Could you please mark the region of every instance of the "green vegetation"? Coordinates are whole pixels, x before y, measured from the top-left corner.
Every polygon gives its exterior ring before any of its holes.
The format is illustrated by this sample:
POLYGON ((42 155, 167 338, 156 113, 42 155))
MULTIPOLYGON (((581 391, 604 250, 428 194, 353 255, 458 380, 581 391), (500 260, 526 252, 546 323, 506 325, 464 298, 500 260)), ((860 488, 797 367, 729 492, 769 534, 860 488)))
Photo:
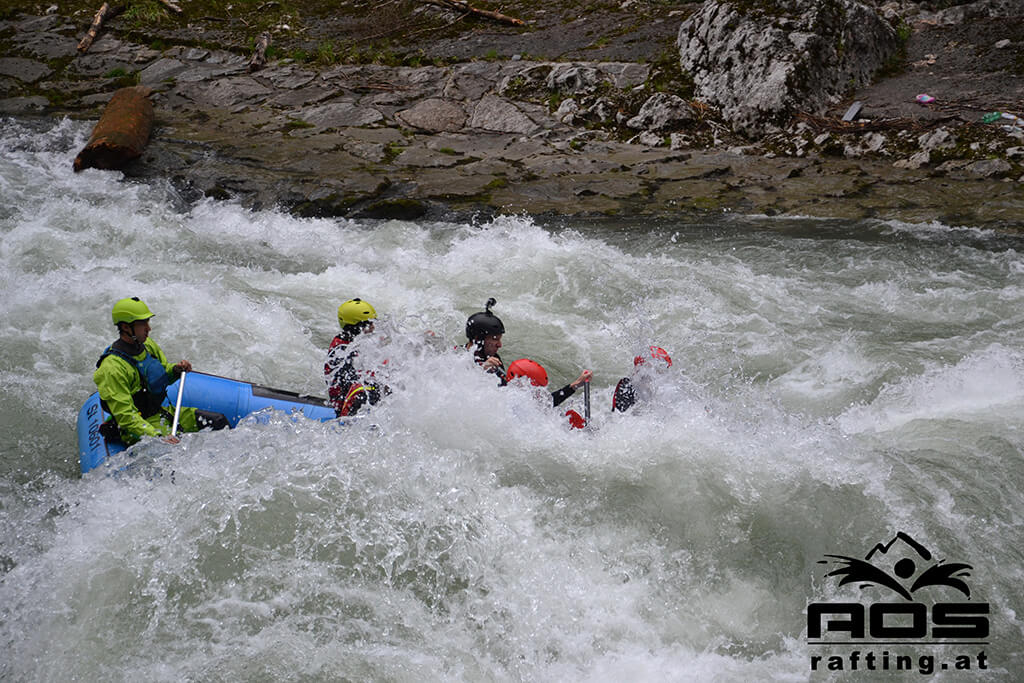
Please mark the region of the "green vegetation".
POLYGON ((325 41, 317 46, 314 59, 312 61, 317 64, 323 66, 328 66, 336 64, 339 60, 339 56, 335 49, 334 45, 332 41, 325 41))
POLYGON ((313 128, 314 124, 308 122, 300 119, 290 118, 286 124, 285 123, 284 129, 286 133, 291 131, 304 129, 313 128))
POLYGON ((652 68, 647 83, 647 89, 653 92, 669 92, 685 99, 693 98, 695 86, 691 75, 682 69, 679 54, 674 45, 665 48, 650 64, 652 68))
POLYGON ((388 144, 383 156, 382 162, 388 164, 394 161, 407 147, 395 142, 393 142, 388 144))
POLYGON ((158 24, 168 16, 166 10, 155 0, 140 0, 130 4, 123 17, 130 27, 135 28, 149 27, 155 24, 158 24))
POLYGON ((129 72, 122 68, 115 68, 104 74, 104 78, 113 79, 115 85, 119 88, 137 85, 140 81, 140 74, 136 71, 129 72))
POLYGON ((875 75, 876 80, 891 77, 898 74, 903 71, 907 58, 907 45, 912 32, 912 27, 902 20, 895 29, 897 41, 897 46, 896 50, 885 62, 875 75))
POLYGON ((904 21, 901 21, 896 28, 896 33, 897 39, 904 49, 912 33, 912 27, 904 21))

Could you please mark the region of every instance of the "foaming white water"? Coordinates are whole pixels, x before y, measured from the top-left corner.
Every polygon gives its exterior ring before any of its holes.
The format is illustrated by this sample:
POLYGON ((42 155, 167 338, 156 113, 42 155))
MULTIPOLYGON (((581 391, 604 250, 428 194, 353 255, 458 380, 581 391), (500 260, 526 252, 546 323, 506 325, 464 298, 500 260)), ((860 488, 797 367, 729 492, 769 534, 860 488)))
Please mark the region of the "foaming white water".
MULTIPOLYGON (((87 130, 67 122, 37 131, 12 121, 2 135, 12 153, 1 161, 0 411, 6 434, 0 457, 0 605, 0 678, 16 680, 680 680, 804 680, 810 675, 804 612, 809 601, 846 595, 817 563, 828 553, 859 555, 902 530, 950 559, 973 563, 973 594, 993 607, 989 651, 997 677, 1022 666, 1020 516, 1024 509, 1021 242, 1016 238, 940 226, 870 225, 732 219, 703 225, 583 223, 547 227, 522 216, 472 224, 307 220, 210 201, 183 209, 170 188, 134 184, 100 171, 71 175, 69 163, 87 130), (99 352, 111 341, 110 302, 138 294, 155 310, 154 335, 171 357, 189 357, 199 370, 322 395, 321 369, 339 302, 356 295, 370 300, 384 319, 362 356, 393 390, 386 400, 351 424, 314 424, 277 415, 225 433, 187 435, 179 447, 150 443, 79 480, 72 427, 99 352), (490 295, 507 328, 503 358, 531 357, 546 365, 554 390, 588 367, 595 371, 592 428, 574 431, 546 396, 515 387, 499 388, 458 349, 464 324, 490 295), (625 414, 610 413, 612 388, 651 343, 667 348, 675 362, 646 403, 625 414)), ((584 411, 579 393, 564 406, 584 411)))

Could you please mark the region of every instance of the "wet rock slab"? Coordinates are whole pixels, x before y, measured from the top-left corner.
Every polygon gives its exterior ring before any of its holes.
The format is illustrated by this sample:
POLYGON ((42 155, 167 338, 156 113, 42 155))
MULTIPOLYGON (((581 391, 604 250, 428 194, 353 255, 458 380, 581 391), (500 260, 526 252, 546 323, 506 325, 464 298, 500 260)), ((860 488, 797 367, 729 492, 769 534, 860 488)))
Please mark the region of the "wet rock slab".
POLYGON ((941 129, 908 138, 926 156, 916 169, 893 167, 913 154, 898 150, 892 138, 873 132, 854 140, 799 129, 783 146, 801 155, 818 147, 835 146, 841 155, 830 159, 776 156, 763 146, 732 143, 732 151, 695 145, 691 134, 669 132, 702 116, 686 100, 667 94, 639 98, 638 109, 622 120, 638 133, 631 144, 615 140, 603 129, 590 127, 587 116, 616 116, 612 103, 598 99, 588 108, 568 106, 610 88, 642 92, 652 66, 627 62, 474 61, 448 66, 398 67, 345 65, 322 70, 283 60, 251 74, 243 57, 219 50, 179 46, 160 51, 104 35, 86 55, 74 55, 64 73, 54 72, 43 58, 67 57, 68 26, 58 18, 41 18, 35 31, 20 34, 19 54, 0 58, 0 111, 29 116, 49 106, 46 97, 21 95, 30 84, 64 92, 63 111, 95 120, 115 86, 105 74, 120 68, 155 89, 156 127, 145 154, 125 170, 131 178, 172 178, 186 198, 211 197, 234 200, 255 208, 277 207, 306 216, 443 216, 452 212, 671 216, 690 211, 744 211, 753 213, 933 220, 1024 228, 1024 158, 938 161, 960 143, 957 135, 941 129), (561 107, 548 107, 520 94, 533 88, 561 99, 561 107))

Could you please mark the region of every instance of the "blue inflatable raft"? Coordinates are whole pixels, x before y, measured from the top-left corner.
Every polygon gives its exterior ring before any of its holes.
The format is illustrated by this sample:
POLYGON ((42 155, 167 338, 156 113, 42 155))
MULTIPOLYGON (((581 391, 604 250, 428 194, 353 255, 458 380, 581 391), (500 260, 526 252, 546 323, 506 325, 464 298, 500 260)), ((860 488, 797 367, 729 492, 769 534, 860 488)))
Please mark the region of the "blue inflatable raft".
MULTIPOLYGON (((309 419, 325 421, 336 418, 334 410, 321 398, 261 386, 233 379, 191 371, 187 376, 182 396, 182 405, 224 414, 233 429, 246 416, 267 408, 272 408, 294 414, 300 413, 309 419)), ((80 467, 83 474, 102 464, 107 457, 126 449, 123 443, 107 442, 100 433, 100 426, 110 415, 102 409, 98 393, 93 393, 85 402, 78 414, 77 427, 80 467)), ((178 381, 167 389, 167 396, 177 399, 178 381)), ((164 401, 173 410, 173 403, 164 401)))

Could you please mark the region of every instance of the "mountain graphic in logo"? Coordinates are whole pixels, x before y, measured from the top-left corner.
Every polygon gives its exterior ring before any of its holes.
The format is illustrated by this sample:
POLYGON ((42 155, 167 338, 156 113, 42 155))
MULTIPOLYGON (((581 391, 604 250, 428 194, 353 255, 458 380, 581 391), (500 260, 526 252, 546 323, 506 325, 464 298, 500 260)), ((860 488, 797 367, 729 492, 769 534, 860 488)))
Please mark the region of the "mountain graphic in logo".
MULTIPOLYGON (((964 563, 946 563, 943 559, 922 569, 921 567, 932 560, 932 552, 903 532, 899 532, 886 544, 876 544, 867 554, 863 560, 846 556, 828 554, 824 557, 835 558, 832 563, 844 565, 830 572, 826 576, 840 576, 839 586, 860 582, 862 589, 874 585, 887 587, 906 599, 911 601, 913 592, 928 586, 945 586, 954 588, 970 599, 970 587, 959 577, 969 577, 972 566, 964 563)), ((828 564, 831 560, 820 560, 818 564, 828 564)))

